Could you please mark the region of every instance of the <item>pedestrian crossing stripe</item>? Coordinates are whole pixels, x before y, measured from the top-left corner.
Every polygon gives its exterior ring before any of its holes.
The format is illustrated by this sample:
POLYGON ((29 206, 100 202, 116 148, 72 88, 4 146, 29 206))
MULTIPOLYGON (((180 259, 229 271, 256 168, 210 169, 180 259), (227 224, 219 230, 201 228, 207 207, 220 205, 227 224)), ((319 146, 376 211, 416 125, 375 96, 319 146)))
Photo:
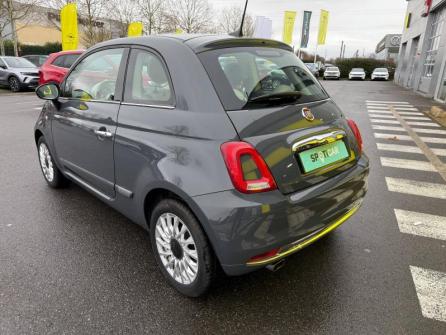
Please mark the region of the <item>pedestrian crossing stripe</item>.
POLYGON ((377 143, 377 146, 378 150, 386 151, 390 151, 407 153, 411 153, 420 154, 422 153, 421 149, 415 146, 412 146, 395 144, 377 143))
POLYGON ((431 121, 431 119, 426 117, 412 116, 407 116, 403 115, 402 118, 404 118, 406 120, 419 120, 419 121, 423 120, 427 121, 431 121))
MULTIPOLYGON (((417 128, 416 128, 412 128, 412 130, 419 133, 436 134, 442 135, 446 135, 446 130, 436 129, 417 128)), ((446 144, 446 140, 445 138, 445 142, 446 144)))
POLYGON ((370 117, 372 117, 386 119, 394 119, 396 118, 392 115, 383 115, 373 114, 369 114, 370 117))
POLYGON ((378 101, 370 100, 366 100, 367 103, 374 103, 391 104, 408 104, 406 105, 410 104, 408 102, 404 102, 388 101, 378 101))
POLYGON ((441 272, 414 266, 410 266, 410 269, 414 283, 421 310, 423 316, 430 319, 446 322, 446 273, 441 272))
POLYGON ((391 111, 379 110, 368 110, 369 113, 385 114, 392 114, 392 112, 391 111))
POLYGON ((388 126, 372 125, 372 128, 375 130, 380 130, 395 131, 406 132, 406 131, 403 127, 393 126, 388 126))
MULTIPOLYGON (((380 157, 381 165, 385 167, 390 167, 394 168, 414 170, 430 172, 435 172, 437 171, 433 165, 430 162, 426 161, 415 160, 403 159, 387 157, 380 157)), ((446 230, 446 225, 445 228, 446 230)))
MULTIPOLYGON (((396 140, 407 141, 413 141, 413 137, 406 135, 395 134, 385 133, 374 133, 375 138, 382 139, 396 140)), ((421 136, 420 137, 420 138, 423 142, 428 143, 432 143, 439 144, 446 143, 446 138, 429 137, 421 136)))
POLYGON ((385 177, 386 183, 389 191, 399 193, 420 196, 441 199, 446 199, 446 184, 431 183, 399 178, 385 177))
POLYGON ((399 111, 420 111, 416 108, 412 107, 400 107, 392 106, 394 110, 399 111))
POLYGON ((425 114, 417 112, 402 112, 398 111, 398 114, 403 115, 412 116, 416 115, 414 116, 421 116, 425 115, 425 114))
POLYGON ((394 209, 395 214, 398 224, 400 231, 403 233, 420 236, 442 240, 446 241, 446 217, 411 211, 404 210, 400 209, 394 209))
POLYGON ((431 127, 439 127, 441 126, 437 124, 432 122, 426 122, 410 121, 405 122, 409 125, 414 126, 431 127))
POLYGON ((370 119, 372 123, 376 123, 389 124, 396 124, 400 125, 399 121, 394 120, 390 120, 374 119, 370 119))

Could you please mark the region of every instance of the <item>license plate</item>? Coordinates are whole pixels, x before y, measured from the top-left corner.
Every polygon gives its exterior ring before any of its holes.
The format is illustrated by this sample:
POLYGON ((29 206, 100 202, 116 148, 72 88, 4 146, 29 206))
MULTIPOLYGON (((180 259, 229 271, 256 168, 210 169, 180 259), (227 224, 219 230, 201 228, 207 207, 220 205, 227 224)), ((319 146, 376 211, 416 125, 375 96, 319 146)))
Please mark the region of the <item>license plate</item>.
POLYGON ((307 173, 332 164, 345 159, 349 157, 349 153, 345 144, 343 141, 337 141, 332 143, 331 143, 300 152, 298 155, 302 164, 305 173, 307 173))

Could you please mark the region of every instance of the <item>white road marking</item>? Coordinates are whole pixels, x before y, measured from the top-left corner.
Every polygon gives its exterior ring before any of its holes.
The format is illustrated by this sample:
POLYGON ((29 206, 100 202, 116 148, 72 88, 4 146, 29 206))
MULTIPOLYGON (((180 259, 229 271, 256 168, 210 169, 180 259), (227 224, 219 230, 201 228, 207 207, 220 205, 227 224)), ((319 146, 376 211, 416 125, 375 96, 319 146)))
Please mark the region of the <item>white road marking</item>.
POLYGON ((422 133, 433 134, 446 135, 446 130, 436 129, 417 128, 412 128, 415 132, 422 133))
POLYGON ((369 108, 368 112, 371 113, 386 114, 392 114, 392 112, 387 110, 388 111, 382 110, 370 110, 369 108))
POLYGON ((381 106, 374 106, 366 105, 369 107, 374 109, 383 110, 387 110, 390 108, 387 106, 383 106, 385 105, 381 106))
POLYGON ((372 128, 376 130, 382 130, 395 131, 406 132, 406 131, 403 127, 393 126, 388 126, 372 125, 372 128))
POLYGON ((420 120, 427 121, 431 121, 431 119, 426 117, 412 116, 407 116, 403 115, 402 118, 404 118, 406 120, 417 120, 422 121, 420 120))
POLYGON ((412 180, 406 179, 385 177, 387 185, 389 191, 394 192, 413 195, 429 197, 433 198, 446 199, 446 184, 431 183, 427 182, 423 182, 412 180))
POLYGON ((388 101, 378 101, 366 100, 367 103, 375 103, 392 104, 400 104, 409 105, 409 103, 408 102, 404 102, 388 101))
POLYGON ((390 120, 374 119, 370 119, 372 123, 376 123, 389 124, 396 124, 400 125, 399 121, 394 120, 390 120))
POLYGON ((381 163, 382 166, 396 168, 415 170, 431 172, 435 172, 437 171, 431 163, 427 161, 412 160, 387 157, 380 157, 381 163))
POLYGON ((431 150, 435 155, 440 156, 446 156, 446 149, 435 148, 431 148, 431 150))
POLYGON ((417 112, 404 112, 398 111, 398 114, 402 115, 413 116, 421 116, 425 115, 425 114, 417 112))
POLYGON ((410 266, 411 272, 421 309, 422 315, 427 318, 436 320, 446 322, 446 273, 435 271, 414 266, 410 266))
POLYGON ((422 153, 421 149, 415 146, 401 145, 395 144, 377 143, 377 146, 378 150, 389 151, 399 152, 408 153, 413 153, 420 154, 422 153))
POLYGON ((438 216, 429 214, 410 211, 403 210, 399 209, 394 209, 399 228, 402 233, 421 236, 431 238, 442 240, 446 241, 446 217, 442 216, 438 216))
POLYGON ((428 137, 420 136, 421 140, 427 143, 445 144, 446 144, 446 138, 428 137))
POLYGON ((394 119, 396 118, 392 115, 383 115, 373 114, 369 114, 370 117, 373 117, 387 119, 394 119))
POLYGON ((44 107, 35 107, 37 108, 33 108, 33 110, 40 110, 44 107))
POLYGON ((432 122, 425 122, 411 121, 407 121, 407 124, 413 126, 418 126, 435 127, 439 127, 441 126, 437 124, 432 122))
POLYGON ((416 108, 412 107, 399 107, 393 106, 393 108, 397 111, 420 111, 416 108))
POLYGON ((374 133, 374 137, 378 139, 384 139, 402 141, 413 141, 413 140, 410 136, 406 135, 395 134, 381 133, 374 133))

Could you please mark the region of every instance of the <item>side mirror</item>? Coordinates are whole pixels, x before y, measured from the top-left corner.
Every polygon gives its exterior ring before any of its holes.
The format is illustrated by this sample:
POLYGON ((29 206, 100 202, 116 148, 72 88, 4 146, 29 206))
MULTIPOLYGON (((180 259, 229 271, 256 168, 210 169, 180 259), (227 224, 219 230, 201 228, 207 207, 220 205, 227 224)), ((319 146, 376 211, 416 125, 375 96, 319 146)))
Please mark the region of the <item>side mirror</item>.
POLYGON ((7 66, 5 65, 0 65, 0 68, 6 70, 7 68, 7 66))
POLYGON ((47 100, 56 100, 59 98, 60 94, 60 90, 58 85, 56 84, 45 84, 38 86, 36 90, 36 94, 40 99, 47 100))

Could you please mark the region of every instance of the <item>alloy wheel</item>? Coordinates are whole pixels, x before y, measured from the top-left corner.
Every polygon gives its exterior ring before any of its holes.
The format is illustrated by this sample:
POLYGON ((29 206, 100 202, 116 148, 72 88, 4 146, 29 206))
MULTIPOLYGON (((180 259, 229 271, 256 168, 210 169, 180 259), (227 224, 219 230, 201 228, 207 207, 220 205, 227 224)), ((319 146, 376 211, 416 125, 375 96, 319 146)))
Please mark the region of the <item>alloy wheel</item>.
POLYGON ((12 76, 9 80, 9 84, 10 88, 13 92, 15 92, 19 91, 20 87, 20 84, 17 78, 13 77, 12 76))
POLYGON ((45 143, 41 143, 39 147, 39 157, 40 163, 44 176, 48 182, 52 182, 54 178, 54 169, 52 159, 48 148, 45 143))
POLYGON ((156 223, 155 235, 157 250, 163 265, 166 270, 173 279, 180 284, 189 285, 196 279, 198 273, 199 265, 198 254, 196 244, 190 231, 183 221, 177 215, 170 213, 163 213, 158 219, 156 223))

